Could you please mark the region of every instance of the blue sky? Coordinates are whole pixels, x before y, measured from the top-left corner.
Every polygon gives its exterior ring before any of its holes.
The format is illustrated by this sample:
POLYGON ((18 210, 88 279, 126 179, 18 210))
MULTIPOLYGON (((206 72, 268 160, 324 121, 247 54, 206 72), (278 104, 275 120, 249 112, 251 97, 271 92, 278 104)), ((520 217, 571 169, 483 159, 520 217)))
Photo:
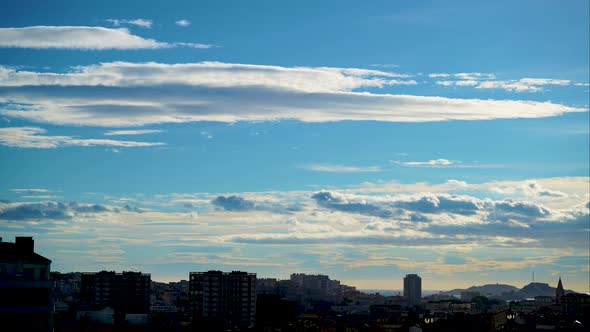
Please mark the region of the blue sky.
POLYGON ((102 1, 97 3, 6 1, 0 16, 0 161, 0 232, 3 238, 31 234, 57 270, 136 269, 152 273, 154 280, 184 279, 189 271, 246 269, 268 277, 286 277, 292 272, 324 273, 360 288, 399 288, 405 273, 421 273, 427 290, 462 287, 489 282, 527 284, 534 269, 537 279, 553 284, 560 274, 569 288, 588 292, 589 154, 589 10, 587 1, 485 1, 376 1, 369 6, 351 2, 301 2, 279 5, 269 1, 202 1, 196 2, 102 1))

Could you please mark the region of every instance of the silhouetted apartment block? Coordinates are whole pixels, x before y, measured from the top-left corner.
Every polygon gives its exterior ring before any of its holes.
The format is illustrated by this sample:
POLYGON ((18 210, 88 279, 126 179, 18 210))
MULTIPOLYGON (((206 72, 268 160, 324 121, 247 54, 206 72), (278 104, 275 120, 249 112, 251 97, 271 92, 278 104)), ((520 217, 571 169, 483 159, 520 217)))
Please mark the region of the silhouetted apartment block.
POLYGON ((274 294, 257 294, 256 311, 256 329, 263 331, 272 331, 276 330, 287 329, 290 324, 294 324, 297 320, 297 302, 293 300, 289 300, 278 295, 274 294))
POLYGON ((422 289, 421 284, 421 278, 416 274, 407 274, 404 278, 404 297, 408 300, 408 305, 412 306, 415 305, 419 305, 421 301, 421 293, 422 289))
POLYGON ((151 275, 138 272, 127 272, 119 273, 103 271, 96 273, 83 273, 81 276, 81 291, 80 296, 82 305, 86 306, 87 309, 100 310, 106 307, 114 309, 115 323, 122 321, 126 314, 148 314, 150 306, 151 275))
POLYGON ((193 319, 193 326, 210 331, 231 328, 245 329, 254 326, 256 311, 256 274, 236 271, 230 273, 218 271, 210 271, 206 272, 191 272, 189 282, 189 296, 193 319))
POLYGON ((15 243, 5 242, 0 237, 0 331, 53 331, 53 322, 52 283, 49 277, 51 260, 44 257, 34 252, 34 242, 32 237, 16 237, 15 243))

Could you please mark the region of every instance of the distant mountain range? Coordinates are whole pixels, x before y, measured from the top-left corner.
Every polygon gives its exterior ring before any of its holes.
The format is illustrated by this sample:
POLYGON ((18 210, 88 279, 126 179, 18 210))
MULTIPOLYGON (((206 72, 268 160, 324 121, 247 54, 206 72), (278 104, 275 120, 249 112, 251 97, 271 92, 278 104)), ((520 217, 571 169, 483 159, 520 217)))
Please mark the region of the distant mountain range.
MULTIPOLYGON (((536 296, 555 296, 556 288, 546 283, 532 282, 520 289, 514 286, 505 284, 489 284, 481 286, 473 286, 466 289, 455 289, 440 293, 443 294, 447 294, 456 296, 460 296, 461 292, 467 291, 474 292, 478 292, 482 295, 491 298, 503 300, 521 300, 529 298, 533 298, 536 296)), ((572 293, 575 291, 567 290, 564 293, 572 293)))

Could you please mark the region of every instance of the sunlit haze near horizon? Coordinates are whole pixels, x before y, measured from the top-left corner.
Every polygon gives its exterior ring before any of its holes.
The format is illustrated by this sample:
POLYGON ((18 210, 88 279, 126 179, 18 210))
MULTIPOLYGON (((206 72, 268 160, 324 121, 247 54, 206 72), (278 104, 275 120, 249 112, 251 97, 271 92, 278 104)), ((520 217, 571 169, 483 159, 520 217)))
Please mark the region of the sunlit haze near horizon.
POLYGON ((15 236, 33 236, 36 252, 52 260, 51 271, 143 271, 156 281, 186 280, 190 271, 251 271, 261 277, 288 279, 291 273, 324 274, 360 289, 399 290, 406 274, 420 274, 424 290, 442 290, 497 283, 521 287, 534 280, 556 286, 560 276, 566 289, 590 293, 590 237, 589 2, 585 0, 559 1, 377 1, 366 4, 355 1, 93 1, 4 1, 0 13, 0 238, 13 242, 15 236))

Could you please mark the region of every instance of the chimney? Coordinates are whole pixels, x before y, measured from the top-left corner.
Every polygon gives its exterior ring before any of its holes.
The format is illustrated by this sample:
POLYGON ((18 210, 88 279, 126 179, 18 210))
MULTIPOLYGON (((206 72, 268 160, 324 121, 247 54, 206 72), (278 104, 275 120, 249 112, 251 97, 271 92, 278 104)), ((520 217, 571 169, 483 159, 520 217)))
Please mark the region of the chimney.
POLYGON ((16 248, 21 252, 26 253, 33 253, 34 251, 34 241, 32 237, 15 237, 16 248))

